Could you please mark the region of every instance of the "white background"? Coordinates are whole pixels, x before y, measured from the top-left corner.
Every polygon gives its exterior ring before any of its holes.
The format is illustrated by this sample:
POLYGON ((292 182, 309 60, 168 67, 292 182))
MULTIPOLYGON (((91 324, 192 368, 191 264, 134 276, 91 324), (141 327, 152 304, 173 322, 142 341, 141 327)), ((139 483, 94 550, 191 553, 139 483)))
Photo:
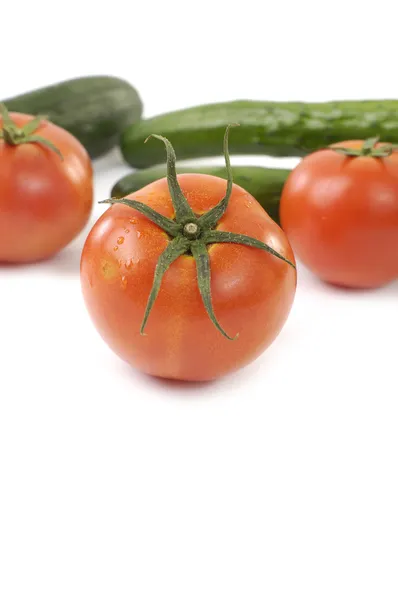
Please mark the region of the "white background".
MULTIPOLYGON (((397 483, 398 419, 397 394, 398 284, 366 293, 348 293, 327 287, 301 268, 296 301, 287 325, 273 346, 251 366, 211 385, 168 384, 139 374, 118 359, 100 339, 88 317, 80 292, 79 257, 87 231, 55 259, 37 266, 0 268, 0 395, 0 600, 396 600, 398 596, 398 487, 397 483)), ((398 75, 394 3, 338 2, 202 2, 77 3, 31 2, 3 12, 0 42, 1 63, 0 98, 68 78, 90 74, 112 74, 126 78, 140 90, 147 115, 204 102, 242 98, 301 100, 398 97, 398 75)), ((108 196, 111 185, 128 170, 116 152, 95 164, 96 201, 108 196)), ((276 160, 256 157, 255 164, 277 164, 276 160)), ((104 209, 96 204, 90 227, 104 209)), ((293 158, 278 164, 295 165, 293 158)))

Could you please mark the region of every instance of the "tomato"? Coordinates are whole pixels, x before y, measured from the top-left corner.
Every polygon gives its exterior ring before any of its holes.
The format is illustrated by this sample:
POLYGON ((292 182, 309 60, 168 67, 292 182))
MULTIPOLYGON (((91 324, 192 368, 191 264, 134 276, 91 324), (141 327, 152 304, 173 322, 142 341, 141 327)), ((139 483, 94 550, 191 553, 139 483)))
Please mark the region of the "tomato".
MULTIPOLYGON (((237 243, 204 242, 224 235, 227 231, 254 237, 273 248, 280 255, 293 262, 293 254, 285 234, 249 193, 231 182, 231 193, 228 204, 216 227, 205 233, 199 233, 191 221, 202 227, 201 217, 225 198, 226 181, 218 177, 200 174, 178 175, 178 185, 194 217, 187 218, 182 234, 173 238, 131 205, 115 203, 101 217, 90 232, 83 250, 81 265, 82 290, 89 312, 101 336, 121 358, 146 373, 166 378, 189 380, 210 380, 235 370, 255 359, 276 338, 287 318, 295 295, 296 273, 293 265, 262 249, 237 243), (166 255, 174 242, 183 244, 161 280, 159 293, 148 317, 144 335, 140 334, 146 305, 154 282, 154 275, 161 256, 166 255), (212 270, 210 280, 207 265, 212 270)), ((161 179, 128 196, 127 201, 139 202, 175 222, 178 218, 167 179, 161 179)))
POLYGON ((318 151, 304 158, 289 176, 282 193, 280 208, 281 226, 287 234, 296 255, 312 272, 329 283, 352 288, 373 288, 387 283, 398 277, 398 152, 392 151, 392 147, 377 143, 373 139, 366 142, 354 140, 336 144, 329 149, 318 151))
POLYGON ((3 116, 0 116, 0 156, 0 262, 11 262, 15 263, 35 261, 49 257, 63 248, 79 233, 86 223, 92 209, 93 197, 92 168, 88 154, 82 145, 68 132, 45 120, 39 122, 29 115, 13 113, 4 113, 3 107, 3 116), (7 141, 7 129, 19 128, 13 132, 22 139, 26 139, 24 143, 7 141), (26 136, 22 131, 27 126, 26 136))

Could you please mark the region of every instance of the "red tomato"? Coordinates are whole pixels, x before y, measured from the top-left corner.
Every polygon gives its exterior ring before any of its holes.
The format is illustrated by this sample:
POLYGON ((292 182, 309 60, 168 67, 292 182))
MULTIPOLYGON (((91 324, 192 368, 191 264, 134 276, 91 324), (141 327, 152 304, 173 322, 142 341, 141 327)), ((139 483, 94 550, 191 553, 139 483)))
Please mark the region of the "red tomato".
MULTIPOLYGON (((221 326, 232 336, 238 333, 239 337, 232 341, 224 337, 209 318, 199 291, 195 260, 188 252, 173 262, 164 277, 145 330, 145 335, 140 335, 140 329, 154 277, 155 268, 161 254, 171 242, 168 235, 138 211, 121 204, 114 204, 101 217, 90 232, 82 254, 81 275, 84 297, 90 314, 101 336, 120 357, 144 372, 161 377, 188 380, 210 380, 233 371, 254 360, 278 335, 289 313, 295 293, 296 273, 292 266, 263 250, 232 243, 215 243, 208 246, 211 270, 211 288, 214 311, 221 326)), ((240 187, 234 185, 228 207, 217 226, 217 231, 230 231, 245 234, 266 243, 287 258, 295 261, 285 234, 266 213, 253 197, 240 187)), ((195 215, 201 215, 216 205, 225 195, 226 180, 209 175, 185 174, 177 177, 182 191, 195 215)), ((162 179, 129 196, 151 207, 166 217, 173 218, 175 214, 166 179, 162 179)))
MULTIPOLYGON (((46 139, 56 147, 62 155, 63 159, 52 149, 39 141, 35 141, 13 145, 4 139, 0 139, 0 262, 27 262, 40 260, 49 257, 63 248, 79 233, 86 223, 91 211, 93 199, 92 166, 88 155, 81 143, 65 130, 47 121, 42 121, 31 135, 46 139)), ((35 118, 24 114, 11 113, 11 118, 18 129, 25 126, 35 118)), ((4 129, 3 117, 0 116, 0 133, 4 129)))
MULTIPOLYGON (((347 156, 330 149, 321 150, 305 157, 289 176, 282 193, 280 208, 281 223, 297 256, 308 268, 325 281, 342 286, 358 288, 370 288, 383 285, 398 277, 398 152, 383 156, 372 156, 383 148, 383 144, 376 144, 368 155, 347 156)), ((363 149, 364 141, 347 141, 333 146, 357 150, 363 149)))

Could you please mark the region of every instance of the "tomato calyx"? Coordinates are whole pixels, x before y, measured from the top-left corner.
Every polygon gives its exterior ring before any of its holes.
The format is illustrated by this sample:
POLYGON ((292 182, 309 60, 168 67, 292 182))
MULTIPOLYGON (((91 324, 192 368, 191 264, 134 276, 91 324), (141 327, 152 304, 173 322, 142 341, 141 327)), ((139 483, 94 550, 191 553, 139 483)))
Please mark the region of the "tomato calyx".
POLYGON ((376 147, 379 141, 379 137, 372 138, 365 140, 361 148, 354 148, 335 146, 330 146, 329 149, 349 157, 363 157, 365 156, 377 158, 382 158, 390 156, 397 148, 395 145, 387 143, 376 147))
POLYGON ((211 287, 211 275, 210 260, 207 245, 218 243, 235 243, 263 250, 271 254, 295 268, 294 264, 267 244, 249 236, 232 232, 217 230, 216 226, 226 211, 232 193, 233 181, 228 148, 228 140, 229 130, 232 125, 228 125, 224 137, 224 152, 227 174, 227 186, 225 195, 221 201, 206 213, 199 216, 194 213, 183 193, 178 182, 176 170, 176 158, 174 150, 169 140, 159 135, 151 135, 165 144, 167 155, 167 181, 175 213, 175 219, 169 219, 141 202, 124 198, 113 198, 100 202, 112 204, 124 204, 138 211, 158 226, 172 238, 168 245, 159 258, 155 270, 153 284, 148 300, 141 328, 141 334, 143 334, 147 321, 160 289, 163 277, 167 270, 176 259, 185 254, 191 254, 196 263, 197 278, 198 286, 205 309, 211 321, 223 336, 230 340, 236 339, 237 335, 230 337, 220 325, 215 315, 212 302, 211 287))
POLYGON ((22 127, 18 127, 14 122, 11 117, 8 110, 4 104, 0 104, 0 114, 3 120, 2 128, 0 131, 0 139, 2 139, 8 144, 13 146, 28 143, 39 143, 46 146, 52 150, 63 160, 63 157, 59 149, 49 140, 35 133, 39 127, 42 121, 45 117, 41 116, 37 116, 27 123, 22 127))

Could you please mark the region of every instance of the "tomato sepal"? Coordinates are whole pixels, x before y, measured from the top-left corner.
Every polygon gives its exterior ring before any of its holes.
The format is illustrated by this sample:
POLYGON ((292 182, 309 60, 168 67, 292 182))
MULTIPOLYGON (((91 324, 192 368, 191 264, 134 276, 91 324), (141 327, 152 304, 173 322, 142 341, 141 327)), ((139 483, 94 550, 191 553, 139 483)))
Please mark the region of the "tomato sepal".
POLYGON ((295 264, 268 245, 255 238, 242 234, 225 231, 213 230, 207 233, 204 237, 204 242, 207 244, 222 243, 232 243, 244 245, 255 248, 264 250, 281 260, 285 262, 295 269, 296 269, 295 264))
POLYGON ((195 215, 189 204, 184 196, 178 183, 176 169, 176 156, 173 148, 168 139, 160 135, 153 134, 147 138, 144 143, 145 143, 151 138, 157 139, 163 142, 166 148, 167 157, 166 161, 167 169, 167 179, 170 192, 172 199, 175 212, 175 217, 177 222, 186 221, 191 219, 195 219, 195 215))
POLYGON ((181 225, 159 213, 147 205, 135 200, 131 200, 126 198, 111 198, 99 202, 99 204, 123 204, 131 208, 136 210, 145 216, 151 221, 157 225, 168 234, 173 237, 177 236, 182 231, 182 225, 181 225))
POLYGON ((212 301, 211 290, 211 272, 209 255, 205 241, 198 239, 191 243, 190 248, 196 263, 198 286, 205 309, 211 321, 224 337, 231 341, 233 341, 238 338, 239 334, 237 334, 233 337, 230 337, 220 325, 215 315, 212 301))
POLYGON ((144 335, 144 330, 151 311, 160 289, 161 283, 164 275, 173 262, 188 251, 190 247, 190 241, 186 238, 182 236, 178 236, 171 241, 160 256, 155 269, 154 278, 152 288, 148 300, 140 331, 141 335, 144 335))
POLYGON ((377 158, 384 158, 390 156, 397 148, 397 146, 392 144, 387 143, 377 147, 380 137, 374 137, 365 140, 361 148, 352 148, 341 146, 329 146, 328 148, 340 154, 350 157, 363 157, 365 156, 377 158))
POLYGON ((209 229, 215 227, 226 211, 232 190, 233 181, 230 160, 228 149, 228 136, 230 128, 239 126, 239 124, 235 123, 227 126, 224 138, 224 144, 223 148, 225 160, 226 168, 228 176, 226 193, 224 197, 216 206, 200 217, 198 222, 201 227, 209 229))
POLYGON ((16 125, 11 118, 8 110, 4 104, 0 102, 0 114, 3 120, 3 127, 0 133, 0 138, 2 139, 8 144, 13 146, 28 143, 38 143, 47 147, 53 151, 63 160, 62 152, 49 140, 39 135, 35 134, 40 125, 45 118, 44 116, 38 116, 34 118, 21 128, 16 125))

